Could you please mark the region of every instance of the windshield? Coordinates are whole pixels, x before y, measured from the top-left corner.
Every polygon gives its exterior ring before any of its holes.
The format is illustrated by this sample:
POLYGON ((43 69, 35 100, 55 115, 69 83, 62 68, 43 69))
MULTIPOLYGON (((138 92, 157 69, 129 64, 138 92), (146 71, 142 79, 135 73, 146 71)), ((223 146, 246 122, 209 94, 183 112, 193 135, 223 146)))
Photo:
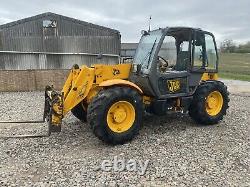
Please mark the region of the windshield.
POLYGON ((142 69, 149 69, 150 63, 151 65, 152 58, 154 54, 158 44, 162 36, 162 32, 161 30, 157 30, 151 32, 147 35, 142 36, 142 37, 137 48, 136 53, 134 57, 134 64, 140 64, 142 65, 142 69))

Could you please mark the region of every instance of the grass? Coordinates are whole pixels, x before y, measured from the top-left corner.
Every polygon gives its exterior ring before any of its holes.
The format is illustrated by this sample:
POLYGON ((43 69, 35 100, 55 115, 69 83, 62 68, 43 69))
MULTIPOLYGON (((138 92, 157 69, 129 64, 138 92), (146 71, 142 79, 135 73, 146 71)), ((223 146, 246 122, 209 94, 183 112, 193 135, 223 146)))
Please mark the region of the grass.
POLYGON ((222 78, 239 80, 250 81, 250 54, 248 53, 243 54, 237 53, 224 53, 220 55, 219 70, 219 76, 222 78))

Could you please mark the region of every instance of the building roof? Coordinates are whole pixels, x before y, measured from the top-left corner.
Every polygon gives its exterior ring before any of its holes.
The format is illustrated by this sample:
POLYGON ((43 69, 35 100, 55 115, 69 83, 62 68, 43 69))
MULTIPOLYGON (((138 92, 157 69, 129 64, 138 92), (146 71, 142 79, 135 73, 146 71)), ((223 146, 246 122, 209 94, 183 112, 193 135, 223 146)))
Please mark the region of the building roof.
POLYGON ((90 27, 102 30, 107 30, 114 33, 119 33, 119 31, 117 30, 102 26, 94 24, 80 20, 76 19, 61 15, 50 12, 45 12, 47 13, 44 13, 30 17, 22 19, 8 23, 0 25, 0 29, 8 28, 14 26, 19 25, 17 24, 22 24, 26 22, 33 21, 38 19, 50 17, 54 18, 67 20, 75 23, 90 27))

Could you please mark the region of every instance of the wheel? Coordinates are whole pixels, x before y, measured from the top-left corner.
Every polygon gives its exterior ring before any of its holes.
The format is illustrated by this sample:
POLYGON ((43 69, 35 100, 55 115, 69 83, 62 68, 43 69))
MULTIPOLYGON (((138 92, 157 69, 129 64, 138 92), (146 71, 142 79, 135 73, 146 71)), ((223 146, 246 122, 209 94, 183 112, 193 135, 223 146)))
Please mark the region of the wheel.
POLYGON ((229 100, 229 92, 227 91, 227 87, 222 82, 218 81, 210 81, 208 82, 204 82, 203 84, 199 85, 193 97, 193 99, 190 105, 189 109, 189 113, 190 117, 200 124, 209 125, 215 124, 222 120, 224 115, 226 114, 226 110, 230 107, 228 106, 229 100))
POLYGON ((86 108, 82 102, 80 103, 74 107, 71 111, 72 114, 81 121, 84 122, 88 121, 87 120, 86 117, 87 119, 86 115, 87 116, 86 108))
POLYGON ((143 109, 142 97, 138 93, 136 90, 126 87, 110 87, 112 88, 105 89, 99 92, 97 96, 93 99, 88 107, 87 114, 87 120, 90 125, 92 129, 94 134, 101 140, 107 143, 112 144, 122 144, 128 141, 132 140, 133 137, 138 134, 140 128, 142 123, 143 109))

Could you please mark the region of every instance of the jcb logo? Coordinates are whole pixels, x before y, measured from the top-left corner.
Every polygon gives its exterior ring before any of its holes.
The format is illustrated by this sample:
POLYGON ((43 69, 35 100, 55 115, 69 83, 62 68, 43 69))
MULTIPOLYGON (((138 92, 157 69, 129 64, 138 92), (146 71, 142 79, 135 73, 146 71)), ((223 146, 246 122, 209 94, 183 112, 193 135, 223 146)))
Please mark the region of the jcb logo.
POLYGON ((175 92, 179 90, 180 90, 181 86, 180 88, 181 84, 180 86, 180 81, 178 80, 168 80, 167 82, 169 91, 171 92, 175 92))

